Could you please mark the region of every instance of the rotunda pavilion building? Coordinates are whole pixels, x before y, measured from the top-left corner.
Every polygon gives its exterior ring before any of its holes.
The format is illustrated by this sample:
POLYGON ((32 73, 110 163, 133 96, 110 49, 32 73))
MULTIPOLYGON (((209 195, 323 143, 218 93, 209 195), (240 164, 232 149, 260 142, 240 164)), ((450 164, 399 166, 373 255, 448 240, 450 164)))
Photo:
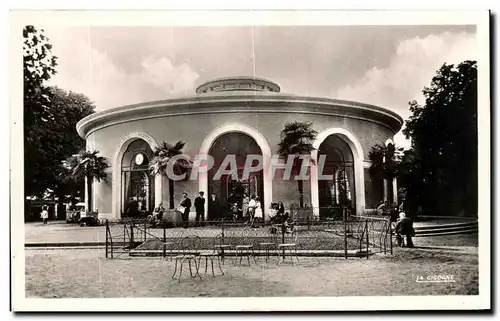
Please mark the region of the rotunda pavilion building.
MULTIPOLYGON (((187 192, 192 201, 202 190, 207 198, 213 193, 222 202, 226 202, 237 189, 260 197, 265 215, 272 202, 282 201, 286 208, 299 202, 296 180, 283 180, 283 170, 277 169, 274 174, 265 168, 252 173, 246 178, 227 175, 215 180, 213 175, 227 155, 235 155, 239 174, 243 171, 242 159, 250 155, 260 155, 274 164, 282 164, 285 160, 277 158, 280 133, 286 123, 294 121, 311 122, 314 129, 318 132, 311 157, 317 161, 308 168, 308 180, 303 183, 304 203, 313 210, 314 215, 321 215, 323 209, 341 204, 341 197, 356 214, 361 214, 366 210, 375 208, 381 200, 397 200, 396 182, 373 181, 369 173, 370 162, 368 156, 371 147, 377 144, 383 145, 401 129, 403 122, 402 118, 394 112, 377 106, 357 102, 318 97, 309 97, 282 93, 278 84, 264 79, 249 77, 230 77, 207 82, 198 87, 193 95, 189 96, 125 106, 95 113, 81 120, 77 125, 78 134, 86 140, 87 150, 97 150, 106 158, 109 165, 107 181, 94 182, 91 194, 92 210, 98 211, 100 217, 115 220, 128 215, 131 206, 138 206, 150 212, 161 202, 167 209, 173 193, 174 207, 180 203, 183 192, 187 192), (179 141, 186 142, 183 153, 193 158, 200 154, 207 154, 213 157, 215 165, 205 174, 201 171, 194 180, 188 178, 171 184, 165 175, 151 176, 148 166, 153 158, 155 149, 164 142, 174 144, 179 141), (318 161, 322 154, 326 160, 320 173, 318 161), (321 179, 323 174, 331 179, 321 179)), ((190 208, 194 216, 194 207, 190 208)))

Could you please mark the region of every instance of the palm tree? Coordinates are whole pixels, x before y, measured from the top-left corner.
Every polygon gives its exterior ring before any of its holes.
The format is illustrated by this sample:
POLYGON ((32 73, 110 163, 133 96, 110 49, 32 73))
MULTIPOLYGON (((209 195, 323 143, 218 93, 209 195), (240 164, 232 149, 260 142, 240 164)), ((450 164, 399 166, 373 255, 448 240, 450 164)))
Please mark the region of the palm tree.
MULTIPOLYGON (((312 122, 301 122, 295 121, 286 123, 280 134, 280 138, 281 140, 278 146, 279 148, 278 152, 280 156, 287 159, 291 155, 298 156, 294 158, 293 170, 294 174, 297 174, 302 166, 302 161, 297 157, 301 155, 310 155, 315 148, 313 147, 313 143, 316 139, 317 131, 312 128, 312 122)), ((297 179, 299 196, 299 204, 301 208, 304 206, 303 201, 303 181, 297 179)), ((314 159, 310 161, 314 164, 314 159)))
MULTIPOLYGON (((169 184, 169 208, 174 210, 174 181, 168 177, 167 172, 168 165, 171 159, 175 156, 182 154, 182 150, 186 143, 179 141, 176 144, 172 145, 168 143, 164 142, 154 151, 154 157, 150 164, 151 175, 161 174, 167 176, 169 184)), ((181 175, 186 172, 189 167, 190 169, 190 162, 185 159, 178 159, 173 165, 173 172, 177 175, 181 175)))
POLYGON ((372 178, 376 181, 380 181, 384 179, 391 181, 399 175, 399 170, 403 148, 397 147, 392 143, 390 143, 386 146, 379 144, 374 145, 371 149, 369 153, 369 158, 371 161, 371 165, 369 171, 372 178))
POLYGON ((61 203, 68 200, 72 203, 74 203, 76 197, 85 194, 85 183, 83 177, 76 179, 73 175, 73 171, 75 167, 79 164, 79 158, 76 154, 62 161, 56 169, 58 180, 58 185, 56 189, 56 194, 58 198, 61 203))
POLYGON ((91 152, 83 150, 76 157, 77 161, 73 163, 72 176, 77 180, 87 178, 87 191, 88 196, 86 201, 87 203, 87 210, 91 212, 92 204, 91 196, 93 181, 95 180, 99 182, 102 180, 106 181, 107 177, 106 171, 105 171, 108 167, 105 157, 98 156, 99 151, 95 150, 91 152))

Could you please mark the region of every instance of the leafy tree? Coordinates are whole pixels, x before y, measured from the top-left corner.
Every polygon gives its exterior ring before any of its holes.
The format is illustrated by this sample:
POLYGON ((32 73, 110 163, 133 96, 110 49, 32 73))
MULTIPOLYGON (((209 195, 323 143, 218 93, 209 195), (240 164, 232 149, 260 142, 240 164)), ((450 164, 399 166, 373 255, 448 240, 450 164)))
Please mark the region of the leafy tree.
POLYGON ((23 29, 24 41, 24 53, 23 57, 24 77, 24 124, 25 176, 25 195, 30 196, 42 196, 49 189, 60 199, 64 199, 66 185, 72 180, 62 163, 85 146, 85 141, 79 137, 75 129, 77 121, 93 113, 95 108, 92 102, 83 95, 65 91, 56 87, 47 87, 46 83, 56 72, 56 58, 50 54, 52 48, 48 38, 43 35, 43 30, 39 31, 32 26, 28 26, 23 29))
POLYGON ((416 217, 419 213, 419 209, 424 199, 424 195, 425 182, 422 178, 422 170, 421 166, 422 162, 418 154, 412 149, 405 151, 401 159, 399 170, 398 182, 404 191, 405 211, 408 211, 409 216, 416 217))
MULTIPOLYGON (((55 115, 56 122, 53 126, 56 133, 55 137, 46 138, 51 140, 55 152, 52 156, 54 161, 58 161, 62 165, 65 163, 73 161, 78 158, 71 157, 85 148, 85 140, 80 137, 75 129, 78 121, 94 112, 94 105, 87 97, 81 94, 66 91, 56 87, 50 87, 50 92, 51 102, 50 109, 55 115)), ((52 187, 56 196, 61 200, 68 194, 73 198, 84 185, 83 180, 77 181, 72 177, 72 173, 60 166, 59 167, 62 172, 57 171, 56 163, 54 162, 52 166, 56 170, 49 169, 56 174, 54 179, 56 184, 52 187)))
POLYGON ((39 31, 33 26, 26 26, 23 30, 24 43, 23 44, 23 64, 24 86, 24 123, 27 128, 31 128, 32 125, 40 121, 45 122, 53 117, 49 109, 50 103, 48 90, 45 84, 56 72, 57 58, 51 54, 52 45, 49 43, 49 39, 43 35, 43 30, 39 31))
POLYGON ((478 167, 477 134, 477 67, 475 61, 464 61, 456 66, 445 64, 438 70, 429 87, 424 87, 425 105, 420 105, 414 101, 410 103, 410 110, 413 114, 407 122, 403 132, 407 138, 411 138, 413 150, 404 156, 404 182, 406 186, 408 195, 418 195, 418 201, 425 213, 439 215, 477 215, 477 171, 478 167))
MULTIPOLYGON (((154 157, 150 165, 150 170, 152 175, 160 174, 167 176, 169 184, 169 208, 174 210, 174 181, 168 177, 167 173, 167 169, 172 158, 175 156, 182 154, 182 150, 186 144, 180 141, 173 145, 163 142, 161 146, 157 147, 154 152, 154 157)), ((185 173, 189 168, 191 164, 185 159, 177 159, 173 165, 172 163, 172 168, 175 175, 181 175, 185 173)))
POLYGON ((25 172, 25 195, 32 195, 41 196, 47 187, 46 184, 52 180, 52 173, 43 169, 51 165, 51 147, 47 137, 53 137, 54 133, 51 124, 54 120, 54 116, 50 111, 50 93, 45 84, 56 71, 56 57, 51 55, 51 51, 52 47, 45 36, 33 26, 26 26, 23 30, 24 44, 23 42, 24 106, 23 114, 24 128, 25 172))
POLYGON ((107 175, 106 170, 108 167, 105 157, 98 156, 99 152, 97 150, 91 151, 93 152, 82 150, 77 157, 78 161, 73 163, 74 166, 72 171, 74 179, 77 180, 87 179, 87 188, 88 198, 86 199, 87 205, 87 210, 90 211, 92 210, 92 191, 93 181, 95 180, 99 182, 107 179, 107 175))
MULTIPOLYGON (((296 121, 292 122, 286 123, 280 134, 280 138, 281 140, 278 146, 279 147, 278 152, 281 157, 288 158, 288 156, 292 155, 296 156, 293 165, 293 173, 298 174, 302 166, 302 160, 297 156, 304 155, 310 155, 314 149, 313 144, 317 135, 317 131, 312 128, 312 122, 300 122, 296 121)), ((303 197, 303 180, 297 180, 299 196, 299 204, 301 208, 304 206, 303 197)), ((311 163, 315 161, 311 159, 311 163)))

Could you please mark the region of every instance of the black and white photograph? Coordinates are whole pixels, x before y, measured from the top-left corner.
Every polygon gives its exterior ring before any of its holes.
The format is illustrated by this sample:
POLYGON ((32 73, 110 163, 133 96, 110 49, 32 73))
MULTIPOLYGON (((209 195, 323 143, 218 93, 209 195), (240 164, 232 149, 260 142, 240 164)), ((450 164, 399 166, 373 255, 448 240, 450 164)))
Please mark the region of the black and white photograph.
POLYGON ((310 311, 490 309, 491 290, 490 257, 491 235, 490 188, 489 13, 485 11, 237 11, 145 11, 12 11, 10 57, 13 67, 10 72, 11 116, 11 248, 12 310, 22 311, 310 311))

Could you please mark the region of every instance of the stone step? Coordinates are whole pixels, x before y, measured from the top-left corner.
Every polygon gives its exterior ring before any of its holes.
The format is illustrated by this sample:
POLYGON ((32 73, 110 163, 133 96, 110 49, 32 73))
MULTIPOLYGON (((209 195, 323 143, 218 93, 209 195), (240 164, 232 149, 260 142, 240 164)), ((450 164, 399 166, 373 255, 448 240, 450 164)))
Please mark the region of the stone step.
POLYGON ((415 238, 416 237, 426 237, 443 236, 448 235, 467 234, 476 234, 478 233, 478 229, 463 229, 463 230, 447 232, 428 233, 422 234, 416 234, 415 238))
POLYGON ((418 234, 437 233, 457 231, 473 229, 478 229, 478 225, 472 225, 470 226, 443 226, 442 228, 436 229, 415 229, 415 232, 418 234))
POLYGON ((467 222, 455 223, 451 223, 438 225, 434 225, 415 227, 416 232, 417 231, 422 230, 429 230, 445 228, 452 227, 473 227, 478 225, 478 222, 476 221, 474 222, 467 222))

